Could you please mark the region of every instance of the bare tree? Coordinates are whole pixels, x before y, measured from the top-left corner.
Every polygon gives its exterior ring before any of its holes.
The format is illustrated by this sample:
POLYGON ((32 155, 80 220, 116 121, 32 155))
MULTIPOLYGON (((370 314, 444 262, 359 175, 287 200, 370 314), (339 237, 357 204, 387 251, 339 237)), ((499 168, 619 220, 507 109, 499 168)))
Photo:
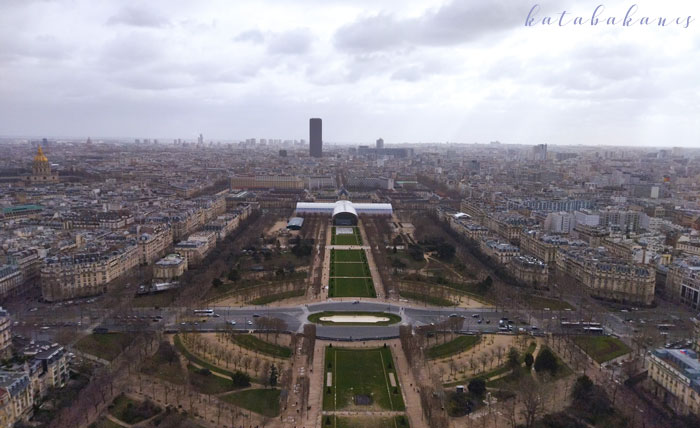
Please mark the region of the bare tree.
POLYGON ((532 428, 537 417, 544 410, 544 398, 542 394, 542 390, 530 376, 525 376, 520 379, 517 385, 517 393, 522 403, 521 415, 525 418, 525 428, 532 428))

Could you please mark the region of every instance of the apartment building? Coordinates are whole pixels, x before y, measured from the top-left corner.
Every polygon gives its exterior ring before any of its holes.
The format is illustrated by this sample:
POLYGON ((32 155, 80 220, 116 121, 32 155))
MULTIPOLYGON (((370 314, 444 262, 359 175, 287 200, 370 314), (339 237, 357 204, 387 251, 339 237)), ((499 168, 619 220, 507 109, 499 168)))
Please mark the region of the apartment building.
POLYGON ((509 270, 518 280, 535 287, 547 288, 549 271, 546 263, 541 260, 531 256, 523 255, 519 255, 510 259, 509 270))
POLYGON ((17 265, 0 265, 0 298, 4 298, 12 294, 17 291, 19 287, 23 284, 24 278, 21 271, 17 265))
POLYGON ((553 263, 556 259, 557 248, 564 243, 568 244, 568 240, 563 239, 558 237, 545 235, 540 232, 523 229, 521 232, 520 244, 520 248, 523 253, 532 255, 546 263, 553 263))
POLYGON ((520 251, 518 247, 501 241, 494 237, 490 236, 482 236, 480 242, 480 247, 483 252, 499 263, 504 265, 508 265, 512 258, 520 255, 520 251))
POLYGON ((21 354, 29 359, 25 364, 25 371, 29 376, 32 386, 34 403, 39 404, 49 391, 50 389, 61 388, 65 386, 69 379, 69 363, 66 350, 60 345, 46 341, 32 341, 21 350, 21 354))
POLYGON ((40 269, 42 265, 42 261, 39 252, 36 248, 33 248, 20 251, 13 252, 8 255, 8 259, 10 263, 19 267, 23 277, 23 284, 27 284, 39 277, 40 273, 40 269))
POLYGON ((646 386, 662 403, 680 414, 700 414, 700 363, 696 352, 689 349, 670 349, 661 348, 650 351, 647 361, 648 369, 648 378, 646 386))
POLYGON ((653 303, 656 277, 653 267, 634 263, 612 257, 603 250, 588 248, 570 248, 566 249, 560 248, 557 252, 556 264, 558 269, 584 285, 592 296, 604 299, 642 305, 649 305, 653 303))
POLYGON ((624 231, 638 232, 643 229, 646 230, 649 226, 649 218, 644 212, 637 211, 614 209, 606 209, 598 212, 600 219, 599 224, 604 227, 618 229, 624 231))
POLYGON ((11 327, 11 319, 8 311, 0 307, 0 358, 4 358, 8 357, 11 353, 12 338, 11 327))
POLYGON ((189 268, 198 266, 206 256, 208 252, 208 246, 206 242, 202 241, 193 241, 187 240, 177 243, 174 247, 174 251, 186 259, 187 266, 189 268))
POLYGON ((305 186, 305 181, 300 177, 288 175, 241 175, 237 176, 231 177, 230 182, 231 189, 291 189, 302 190, 305 186))
POLYGON ((530 219, 518 214, 504 213, 494 213, 484 218, 484 225, 491 231, 497 234, 510 242, 517 242, 520 238, 521 230, 525 227, 532 225, 533 221, 530 219))
POLYGON ((173 243, 173 235, 171 229, 165 226, 158 226, 147 232, 141 233, 138 238, 139 256, 139 262, 144 265, 149 264, 162 257, 173 243))
POLYGON ((700 241, 679 241, 676 245, 676 249, 688 255, 693 256, 700 256, 700 241))
POLYGON ((188 267, 186 258, 177 254, 169 254, 169 255, 156 262, 153 268, 153 278, 157 280, 169 280, 178 278, 184 274, 188 267))
POLYGON ((463 200, 460 205, 460 211, 468 214, 475 223, 482 224, 483 220, 486 216, 486 211, 484 207, 480 204, 474 201, 463 200))
POLYGON ((306 186, 309 190, 335 188, 336 186, 336 178, 332 175, 314 175, 306 177, 306 186))
POLYGON ((572 236, 585 242, 591 247, 596 247, 600 246, 604 238, 608 237, 611 234, 607 230, 601 227, 597 226, 590 226, 583 224, 577 223, 572 232, 572 236))
POLYGON ((216 218, 208 223, 204 226, 204 230, 209 231, 216 233, 217 239, 222 240, 231 233, 237 228, 240 222, 240 216, 233 214, 226 214, 216 218))
POLYGON ((561 234, 569 234, 574 227, 576 223, 574 214, 569 212, 551 212, 553 213, 548 213, 544 222, 544 228, 547 232, 561 234))
POLYGON ((48 301, 55 301, 100 294, 106 291, 107 284, 120 277, 138 265, 141 258, 140 247, 130 244, 117 250, 103 253, 87 253, 48 257, 41 271, 41 281, 42 297, 48 301))
POLYGON ((693 309, 700 309, 700 259, 694 258, 684 260, 679 260, 673 263, 668 269, 665 288, 670 297, 679 302, 693 309))
POLYGON ((31 416, 33 412, 33 391, 32 384, 27 374, 23 372, 13 372, 0 370, 0 401, 5 403, 4 407, 0 412, 3 416, 2 418, 6 417, 9 423, 6 427, 11 427, 21 420, 28 420, 31 416), (6 399, 2 400, 6 395, 6 399))
POLYGON ((479 240, 480 238, 488 233, 488 229, 472 221, 465 219, 449 216, 449 223, 453 231, 469 239, 475 240, 479 240))
POLYGON ((351 175, 347 177, 347 184, 346 182, 348 188, 366 189, 377 189, 392 190, 394 187, 394 180, 389 177, 370 177, 362 175, 351 175))

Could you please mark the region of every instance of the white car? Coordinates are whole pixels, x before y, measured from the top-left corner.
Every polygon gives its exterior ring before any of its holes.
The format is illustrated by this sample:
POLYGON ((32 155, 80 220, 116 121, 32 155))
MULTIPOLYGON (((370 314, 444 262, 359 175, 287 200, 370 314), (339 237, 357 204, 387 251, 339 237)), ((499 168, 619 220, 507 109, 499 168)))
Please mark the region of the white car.
POLYGON ((236 321, 231 320, 230 322, 229 320, 229 324, 232 325, 236 325, 236 321))
POLYGON ((248 320, 247 323, 247 325, 251 326, 252 324, 253 326, 253 322, 250 320, 248 320))

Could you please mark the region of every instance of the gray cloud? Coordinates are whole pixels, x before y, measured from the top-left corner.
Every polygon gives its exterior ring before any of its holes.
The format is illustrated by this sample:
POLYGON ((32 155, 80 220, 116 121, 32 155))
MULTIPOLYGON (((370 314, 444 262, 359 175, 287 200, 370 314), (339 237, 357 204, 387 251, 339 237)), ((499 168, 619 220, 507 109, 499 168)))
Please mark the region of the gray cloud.
POLYGON ((268 53, 275 54, 284 54, 295 55, 307 53, 310 49, 313 39, 311 32, 307 29, 297 29, 275 34, 270 41, 267 49, 268 53))
POLYGON ((169 24, 169 22, 165 17, 150 10, 131 7, 125 7, 116 14, 110 17, 106 22, 110 25, 124 25, 138 27, 156 28, 163 27, 169 24))
POLYGON ((363 18, 342 27, 335 34, 335 46, 339 49, 352 52, 392 49, 408 46, 448 46, 473 41, 489 34, 498 33, 522 24, 530 6, 524 3, 518 4, 503 0, 484 0, 466 1, 455 0, 437 9, 429 10, 418 18, 401 18, 388 14, 382 14, 363 18))
POLYGON ((5 60, 13 61, 25 58, 29 58, 39 60, 63 60, 69 57, 73 50, 70 46, 52 35, 44 34, 39 34, 26 37, 7 38, 0 41, 0 61, 5 60))
MULTIPOLYGON (((480 141, 576 143, 615 143, 696 145, 700 135, 695 119, 700 115, 697 47, 700 40, 694 30, 569 27, 521 28, 531 3, 509 0, 390 0, 382 1, 305 0, 307 9, 276 0, 212 0, 205 2, 165 0, 106 2, 88 0, 8 1, 0 16, 0 135, 99 135, 151 137, 184 137, 201 131, 215 139, 256 137, 305 138, 309 116, 323 116, 328 141, 369 142, 381 134, 388 141, 480 141)), ((558 13, 566 0, 549 0, 542 14, 558 13)), ((688 13, 699 16, 700 3, 688 3, 688 13)), ((590 7, 577 4, 568 11, 585 14, 590 7)))
POLYGON ((124 35, 116 37, 105 43, 102 52, 98 66, 108 70, 112 70, 116 68, 127 68, 134 67, 141 68, 148 64, 161 58, 164 53, 164 46, 158 38, 146 32, 133 31, 124 35))
POLYGON ((234 37, 234 41, 241 42, 251 42, 256 44, 261 43, 265 40, 265 35, 261 31, 254 29, 248 30, 240 33, 234 37))

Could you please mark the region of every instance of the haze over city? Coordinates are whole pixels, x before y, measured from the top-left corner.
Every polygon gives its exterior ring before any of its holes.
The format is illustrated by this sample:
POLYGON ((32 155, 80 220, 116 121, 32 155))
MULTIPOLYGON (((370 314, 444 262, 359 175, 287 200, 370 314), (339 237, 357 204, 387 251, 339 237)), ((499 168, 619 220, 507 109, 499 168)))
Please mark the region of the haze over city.
POLYGON ((0 428, 700 428, 700 67, 697 2, 599 3, 569 0, 532 3, 520 0, 367 1, 3 0, 0 9, 0 428))
MULTIPOLYGON (((468 143, 498 141, 521 144, 697 146, 700 139, 698 94, 700 90, 697 21, 683 27, 524 26, 533 3, 525 1, 432 1, 350 2, 307 0, 296 2, 260 1, 152 1, 98 2, 80 1, 4 1, 0 18, 0 116, 0 136, 161 138, 168 139, 204 132, 210 139, 228 141, 261 135, 272 138, 304 138, 307 117, 324 116, 327 143, 370 143, 380 134, 390 143, 449 142, 468 143)), ((647 2, 638 3, 637 17, 700 17, 698 2, 647 2)), ((539 3, 541 16, 562 13, 589 18, 599 3, 563 1, 539 3)), ((623 16, 632 3, 617 1, 604 3, 604 16, 623 16)))

